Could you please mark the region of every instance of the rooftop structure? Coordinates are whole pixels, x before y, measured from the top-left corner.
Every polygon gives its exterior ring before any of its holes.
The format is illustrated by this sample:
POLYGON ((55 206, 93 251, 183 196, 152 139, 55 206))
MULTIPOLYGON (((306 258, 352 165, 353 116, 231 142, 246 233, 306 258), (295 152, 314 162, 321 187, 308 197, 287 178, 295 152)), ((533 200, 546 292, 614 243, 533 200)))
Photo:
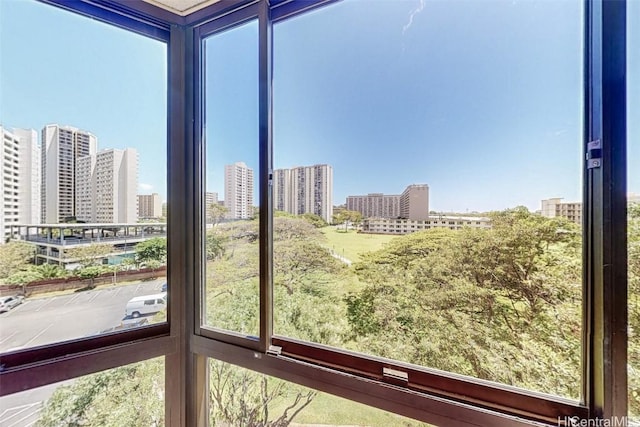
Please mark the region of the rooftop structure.
POLYGON ((114 247, 111 255, 118 255, 131 254, 135 252, 135 244, 153 238, 167 236, 167 223, 63 223, 61 224, 12 224, 9 229, 14 240, 22 241, 32 244, 36 247, 36 264, 55 264, 66 266, 78 261, 65 255, 65 250, 78 247, 84 247, 94 244, 108 244, 114 247))

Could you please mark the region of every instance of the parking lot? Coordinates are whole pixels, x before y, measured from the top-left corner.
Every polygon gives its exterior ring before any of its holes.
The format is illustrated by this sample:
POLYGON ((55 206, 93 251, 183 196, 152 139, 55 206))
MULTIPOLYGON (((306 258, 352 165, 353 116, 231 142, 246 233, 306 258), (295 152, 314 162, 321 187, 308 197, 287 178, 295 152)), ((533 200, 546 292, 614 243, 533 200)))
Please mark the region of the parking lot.
MULTIPOLYGON (((125 306, 132 297, 159 293, 166 279, 160 279, 122 285, 113 285, 101 287, 94 290, 49 296, 26 298, 22 304, 0 315, 0 353, 83 337, 94 335, 119 325, 125 318, 125 306)), ((26 427, 35 425, 42 404, 60 384, 51 385, 0 398, 0 427, 26 427)))

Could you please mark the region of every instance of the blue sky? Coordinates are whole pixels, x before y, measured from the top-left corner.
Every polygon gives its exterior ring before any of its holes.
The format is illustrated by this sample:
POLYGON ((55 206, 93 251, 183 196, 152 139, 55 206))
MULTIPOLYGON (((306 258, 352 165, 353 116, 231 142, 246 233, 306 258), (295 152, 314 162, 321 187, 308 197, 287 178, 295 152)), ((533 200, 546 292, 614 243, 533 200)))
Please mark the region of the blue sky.
MULTIPOLYGON (((582 95, 582 2, 577 0, 516 1, 348 0, 278 24, 274 27, 274 162, 276 168, 326 163, 334 168, 334 205, 344 203, 346 196, 378 192, 397 195, 412 182, 430 184, 430 209, 464 212, 491 210, 523 205, 536 210, 542 198, 563 197, 570 202, 581 198, 582 95)), ((136 147, 140 153, 140 191, 166 193, 166 173, 159 165, 166 164, 166 53, 164 44, 30 1, 0 0, 0 90, 0 120, 4 126, 41 129, 47 123, 69 124, 97 134, 100 148, 136 147)), ((223 195, 223 165, 242 160, 257 171, 257 26, 254 22, 206 39, 206 84, 207 188, 223 195)), ((640 192, 640 118, 640 55, 636 54, 629 57, 629 191, 640 192)), ((640 52, 640 24, 630 24, 629 52, 640 52)), ((640 1, 630 1, 629 17, 640 18, 640 1)))

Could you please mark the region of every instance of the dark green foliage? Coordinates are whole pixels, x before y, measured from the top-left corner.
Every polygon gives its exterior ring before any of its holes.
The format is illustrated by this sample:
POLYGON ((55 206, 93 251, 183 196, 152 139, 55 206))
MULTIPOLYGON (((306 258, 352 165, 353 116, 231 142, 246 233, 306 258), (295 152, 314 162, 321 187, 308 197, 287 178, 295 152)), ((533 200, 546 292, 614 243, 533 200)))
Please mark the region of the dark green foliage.
MULTIPOLYGON (((353 350, 577 399, 580 391, 581 289, 581 239, 579 227, 564 220, 540 217, 521 207, 491 214, 493 229, 429 230, 393 239, 383 250, 361 255, 362 261, 349 267, 331 256, 317 227, 302 218, 285 215, 274 217, 274 329, 277 334, 353 350)), ((258 331, 259 305, 258 221, 240 221, 217 224, 206 236, 207 252, 206 323, 252 336, 258 331)), ((211 380, 211 425, 286 426, 310 397, 298 388, 251 373, 241 372, 214 362, 211 380), (279 412, 270 412, 279 399, 279 412)), ((629 380, 631 413, 640 414, 640 301, 640 207, 629 208, 629 380)), ((84 386, 55 400, 53 405, 67 409, 45 410, 45 417, 56 415, 61 422, 42 425, 111 425, 92 411, 107 414, 107 405, 118 405, 117 395, 123 395, 119 372, 106 388, 84 386), (76 413, 86 424, 72 424, 76 413), (104 399, 106 389, 113 390, 114 396, 104 399), (77 395, 87 393, 80 401, 77 395)), ((131 420, 120 425, 136 425, 133 411, 131 420)), ((147 420, 145 426, 152 425, 158 415, 147 420)))
POLYGON ((7 243, 0 245, 0 279, 6 278, 19 271, 23 271, 28 269, 35 252, 35 247, 27 243, 14 241, 11 241, 7 243))
POLYGON ((355 348, 365 352, 472 376, 567 396, 578 397, 580 368, 580 280, 579 235, 574 224, 530 214, 524 207, 492 214, 493 228, 455 231, 439 229, 416 233, 394 240, 383 250, 366 255, 354 268, 361 280, 368 284, 360 291, 346 296, 347 313, 355 348))
POLYGON ((221 235, 216 229, 207 230, 205 246, 206 244, 206 255, 207 261, 215 260, 223 256, 225 252, 225 245, 227 240, 225 236, 221 235))
POLYGON ((136 254, 136 262, 140 264, 152 261, 156 261, 162 264, 165 264, 167 259, 167 243, 166 238, 161 237, 157 237, 138 243, 135 248, 136 254))
POLYGON ((328 226, 328 224, 323 218, 318 215, 309 213, 305 213, 305 214, 300 215, 301 218, 307 221, 317 228, 321 228, 327 226, 328 226))
POLYGON ((164 380, 162 359, 155 359, 118 368, 74 380, 72 384, 58 387, 44 407, 37 425, 41 427, 52 427, 67 426, 71 427, 90 426, 119 427, 123 426, 142 427, 164 426, 164 380))

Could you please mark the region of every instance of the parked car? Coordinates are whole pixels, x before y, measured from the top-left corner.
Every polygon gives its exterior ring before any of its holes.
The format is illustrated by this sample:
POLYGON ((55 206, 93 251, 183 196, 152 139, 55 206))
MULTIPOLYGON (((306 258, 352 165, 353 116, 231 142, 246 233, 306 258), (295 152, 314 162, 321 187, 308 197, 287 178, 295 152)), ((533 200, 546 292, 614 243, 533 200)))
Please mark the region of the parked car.
POLYGON ((15 307, 23 302, 23 297, 21 296, 6 296, 4 297, 0 297, 0 313, 6 312, 15 307))
POLYGON ((161 292, 167 292, 168 286, 167 287, 167 282, 166 282, 162 284, 161 292))
POLYGON ((136 318, 142 315, 150 314, 158 312, 166 308, 166 293, 160 293, 162 294, 157 294, 135 297, 128 301, 125 312, 125 316, 136 318))

